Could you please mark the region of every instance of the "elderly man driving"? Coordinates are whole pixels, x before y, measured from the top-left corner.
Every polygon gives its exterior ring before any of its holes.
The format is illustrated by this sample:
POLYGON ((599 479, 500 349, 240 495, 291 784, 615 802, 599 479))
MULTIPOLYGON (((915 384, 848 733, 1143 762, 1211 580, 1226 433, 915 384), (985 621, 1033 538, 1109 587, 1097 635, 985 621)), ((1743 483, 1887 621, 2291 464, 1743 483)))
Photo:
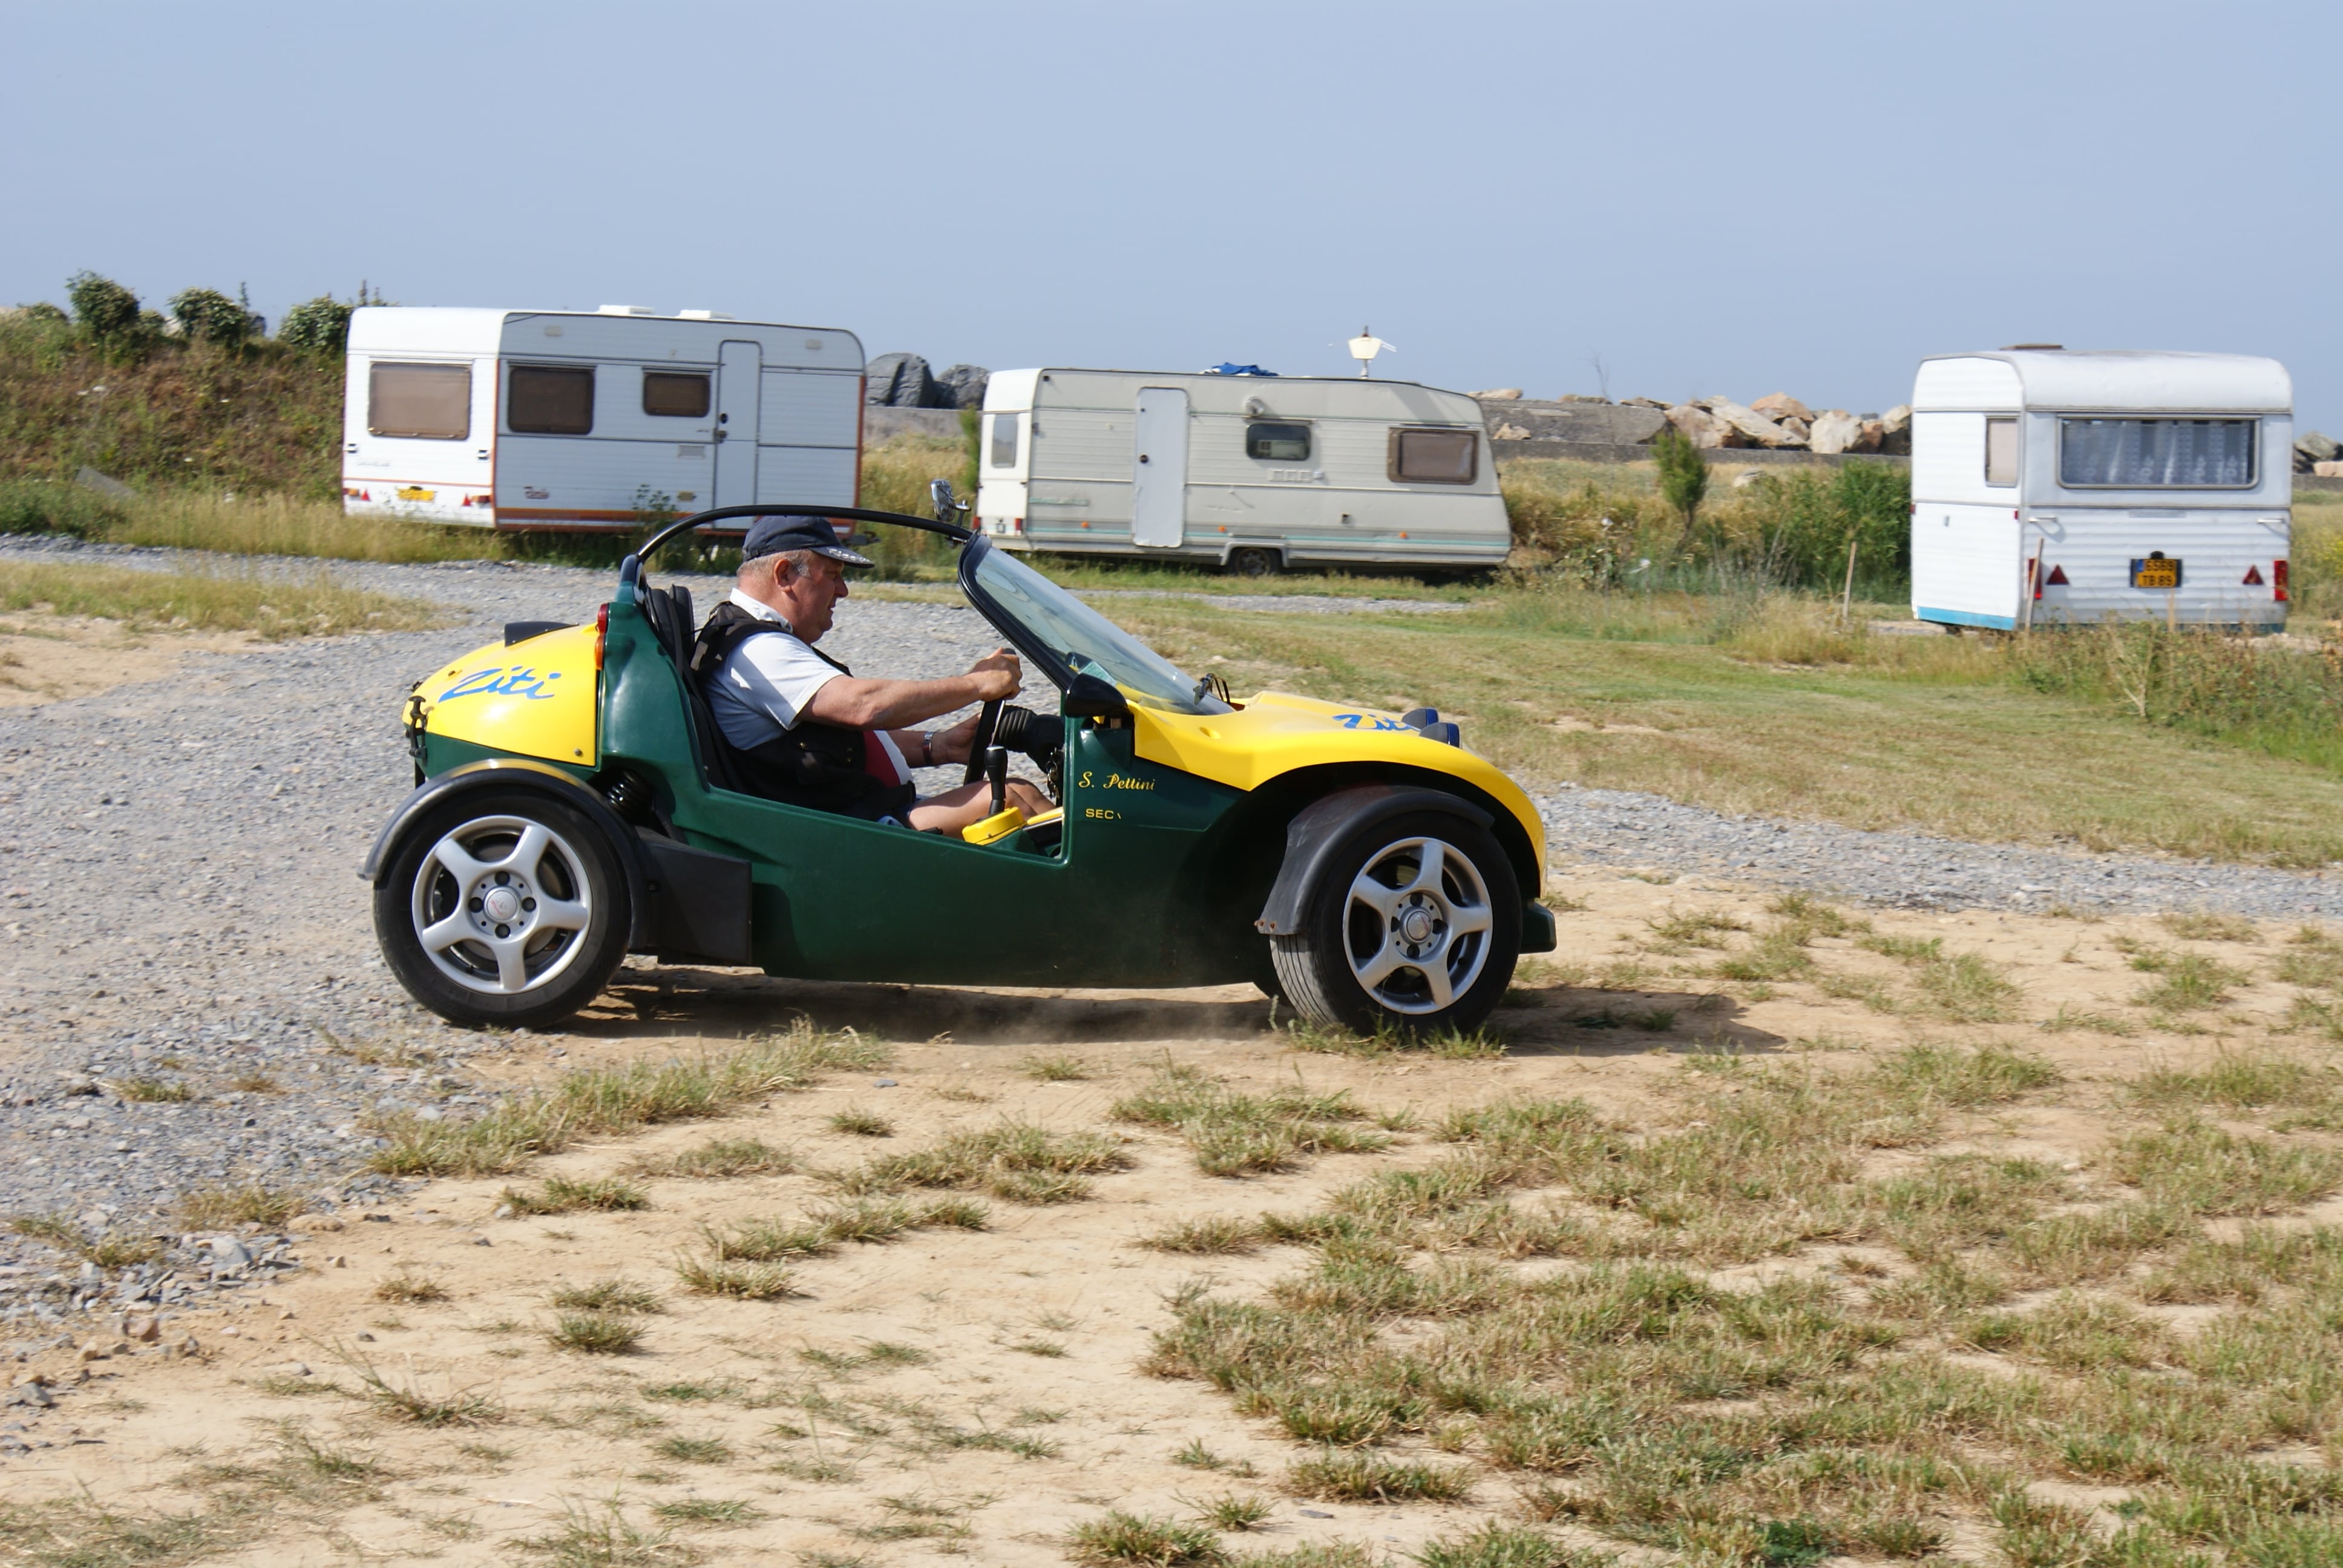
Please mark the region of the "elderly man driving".
MULTIPOLYGON (((1022 681, 1019 658, 1005 648, 979 659, 966 675, 928 681, 860 678, 812 646, 831 628, 834 605, 850 593, 845 570, 874 564, 843 544, 829 520, 808 517, 761 517, 748 530, 736 587, 699 633, 692 663, 736 774, 750 791, 776 800, 926 829, 957 830, 984 818, 990 810, 989 786, 979 782, 920 799, 911 779, 911 768, 968 761, 978 719, 939 731, 915 726, 973 703, 1013 698, 1022 681)), ((1041 793, 1020 779, 1009 785, 1009 801, 1031 816, 1049 809, 1041 793)))

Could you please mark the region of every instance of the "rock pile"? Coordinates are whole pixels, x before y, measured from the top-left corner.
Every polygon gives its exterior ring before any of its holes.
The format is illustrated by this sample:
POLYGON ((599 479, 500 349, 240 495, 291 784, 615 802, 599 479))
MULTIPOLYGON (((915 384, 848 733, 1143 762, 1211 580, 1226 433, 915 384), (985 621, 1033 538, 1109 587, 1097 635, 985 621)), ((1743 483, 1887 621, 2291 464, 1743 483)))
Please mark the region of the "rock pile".
POLYGON ((1855 415, 1840 408, 1816 413, 1789 394, 1777 392, 1744 405, 1721 397, 1696 399, 1667 408, 1666 420, 1700 447, 1755 447, 1810 450, 1826 455, 1855 452, 1909 455, 1911 409, 1903 405, 1882 415, 1855 415))
POLYGON ((1702 448, 1756 448, 1807 450, 1824 454, 1863 453, 1909 455, 1910 408, 1903 406, 1878 416, 1830 408, 1818 414, 1787 393, 1774 393, 1745 405, 1719 397, 1671 405, 1641 397, 1613 402, 1605 397, 1570 394, 1553 401, 1522 400, 1519 388, 1499 388, 1470 394, 1482 403, 1492 440, 1557 439, 1644 446, 1671 425, 1702 448))
POLYGON ((981 407, 990 372, 983 367, 958 363, 937 374, 923 357, 914 354, 900 352, 881 355, 866 367, 866 402, 870 406, 951 409, 981 407))
POLYGON ((2293 450, 2293 471, 2298 474, 2309 474, 2318 477, 2343 477, 2343 444, 2313 430, 2296 439, 2293 450))

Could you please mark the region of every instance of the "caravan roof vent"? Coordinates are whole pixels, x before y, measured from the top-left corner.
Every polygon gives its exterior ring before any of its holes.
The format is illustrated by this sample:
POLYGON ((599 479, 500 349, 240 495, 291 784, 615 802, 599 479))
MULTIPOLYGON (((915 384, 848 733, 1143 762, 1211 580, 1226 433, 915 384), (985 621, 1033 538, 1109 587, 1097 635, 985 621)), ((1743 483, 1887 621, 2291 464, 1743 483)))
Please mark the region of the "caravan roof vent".
POLYGON ((678 311, 677 315, 680 319, 729 321, 735 318, 729 315, 699 308, 687 308, 678 311))
POLYGON ((2063 351, 2064 347, 2063 344, 2046 343, 2018 343, 2001 347, 2001 352, 2022 351, 2063 351))
POLYGON ((598 307, 598 314, 626 317, 656 315, 656 311, 649 307, 606 304, 598 307))

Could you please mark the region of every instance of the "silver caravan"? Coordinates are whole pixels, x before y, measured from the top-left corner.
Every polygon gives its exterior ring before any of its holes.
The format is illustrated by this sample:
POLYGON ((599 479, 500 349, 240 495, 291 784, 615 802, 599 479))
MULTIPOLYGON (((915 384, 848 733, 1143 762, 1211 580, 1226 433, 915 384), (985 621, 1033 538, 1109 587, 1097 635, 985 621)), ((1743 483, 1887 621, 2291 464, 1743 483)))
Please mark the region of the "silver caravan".
POLYGON ((1511 536, 1478 406, 1465 395, 1394 381, 1041 368, 997 372, 990 379, 983 407, 976 514, 985 533, 1004 548, 1189 560, 1255 575, 1292 564, 1491 568, 1504 561, 1511 536))
POLYGON ((2212 354, 2022 348, 1928 357, 1919 366, 1912 404, 1912 583, 1915 617, 1953 628, 2095 624, 2108 616, 2263 628, 2282 628, 2287 613, 2291 493, 2291 385, 2286 367, 2271 358, 2212 354))
POLYGON ((595 528, 633 526, 659 496, 681 512, 766 500, 854 503, 859 487, 863 354, 857 337, 842 330, 737 321, 701 311, 662 317, 623 306, 588 312, 368 307, 353 313, 347 346, 343 489, 346 512, 508 528, 595 528))

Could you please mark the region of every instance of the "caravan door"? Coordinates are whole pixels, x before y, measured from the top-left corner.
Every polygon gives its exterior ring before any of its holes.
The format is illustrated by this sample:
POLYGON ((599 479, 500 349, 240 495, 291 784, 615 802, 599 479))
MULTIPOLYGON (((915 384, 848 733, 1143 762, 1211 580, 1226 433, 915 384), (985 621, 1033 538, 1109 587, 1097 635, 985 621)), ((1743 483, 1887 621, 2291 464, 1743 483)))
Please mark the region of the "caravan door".
POLYGON ((1136 547, 1177 548, 1183 542, 1190 398, 1184 388, 1142 387, 1137 393, 1134 431, 1135 447, 1131 504, 1131 538, 1136 547))
POLYGON ((716 402, 714 507, 751 504, 756 500, 761 349, 757 342, 729 340, 721 344, 716 402))

